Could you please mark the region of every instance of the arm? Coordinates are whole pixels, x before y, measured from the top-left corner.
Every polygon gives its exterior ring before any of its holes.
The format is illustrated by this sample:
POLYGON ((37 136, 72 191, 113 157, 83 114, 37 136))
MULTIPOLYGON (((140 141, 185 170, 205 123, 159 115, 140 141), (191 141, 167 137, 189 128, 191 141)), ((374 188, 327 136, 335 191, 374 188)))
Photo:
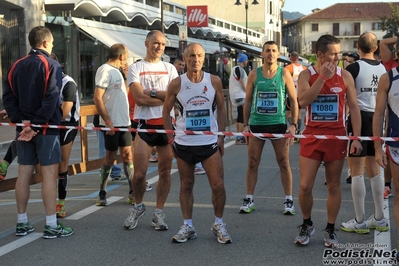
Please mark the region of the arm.
POLYGON ((164 98, 165 100, 166 92, 164 91, 157 91, 157 97, 153 98, 150 95, 150 90, 144 91, 141 86, 139 82, 134 82, 129 85, 130 90, 133 95, 134 100, 135 98, 135 103, 139 106, 157 106, 162 105, 164 104, 163 100, 164 98))
MULTIPOLYGON (((223 88, 222 83, 219 77, 214 75, 211 75, 211 82, 216 92, 217 115, 218 129, 220 131, 225 131, 226 123, 226 112, 225 108, 224 99, 223 88)), ((224 136, 218 136, 218 142, 217 140, 218 147, 222 156, 224 153, 224 136)))
MULTIPOLYGON (((243 133, 248 133, 249 131, 249 127, 248 127, 250 120, 250 116, 252 105, 252 98, 254 87, 254 83, 256 79, 257 75, 256 69, 252 70, 251 70, 250 74, 249 74, 246 86, 246 94, 243 111, 243 118, 244 126, 243 133)), ((246 142, 247 144, 249 140, 248 138, 250 137, 246 137, 246 142)))
MULTIPOLYGON (((357 95, 356 90, 353 79, 351 75, 347 70, 343 70, 342 75, 343 73, 343 77, 347 90, 347 103, 349 107, 350 111, 350 116, 351 122, 353 129, 353 136, 360 136, 361 132, 361 118, 360 111, 357 100, 357 95)), ((350 153, 356 155, 360 155, 362 148, 360 141, 356 140, 351 142, 350 153)))
MULTIPOLYGON (((179 93, 181 84, 181 78, 179 77, 170 82, 167 92, 165 100, 163 107, 162 117, 163 119, 163 125, 165 130, 171 130, 173 129, 171 120, 170 113, 175 104, 177 94, 179 93)), ((168 133, 167 136, 168 140, 174 139, 173 138, 173 134, 168 133)), ((172 140, 171 143, 173 142, 172 140)))
MULTIPOLYGON (((98 87, 96 87, 93 98, 93 101, 99 114, 103 120, 104 120, 107 127, 109 128, 113 128, 112 120, 107 112, 103 101, 102 98, 105 92, 105 89, 98 87)), ((114 133, 114 131, 106 131, 106 134, 111 135, 115 134, 114 133)))
MULTIPOLYGON (((390 84, 389 80, 388 73, 384 73, 380 78, 379 81, 376 100, 376 106, 373 118, 372 129, 373 127, 373 136, 378 137, 383 136, 383 125, 385 109, 387 104, 389 85, 390 84)), ((383 141, 374 141, 375 155, 375 159, 378 164, 384 168, 386 168, 387 162, 387 157, 382 148, 383 141)))
POLYGON ((380 51, 381 61, 384 62, 384 63, 389 61, 392 57, 392 53, 389 47, 390 45, 394 45, 396 42, 397 38, 395 35, 394 37, 383 39, 380 40, 380 51))
POLYGON ((62 92, 63 96, 63 100, 61 105, 62 113, 62 117, 63 121, 67 117, 73 106, 73 105, 76 101, 76 94, 77 88, 74 82, 68 82, 64 87, 62 92))
MULTIPOLYGON (((283 72, 283 77, 285 84, 286 92, 288 96, 290 102, 291 110, 291 118, 293 122, 293 124, 297 124, 298 118, 299 108, 298 104, 296 91, 294 83, 291 75, 288 70, 284 69, 283 72)), ((287 133, 291 134, 295 134, 297 126, 292 125, 289 125, 287 132, 287 133)), ((287 145, 291 145, 295 142, 293 138, 286 138, 287 144, 287 145)))

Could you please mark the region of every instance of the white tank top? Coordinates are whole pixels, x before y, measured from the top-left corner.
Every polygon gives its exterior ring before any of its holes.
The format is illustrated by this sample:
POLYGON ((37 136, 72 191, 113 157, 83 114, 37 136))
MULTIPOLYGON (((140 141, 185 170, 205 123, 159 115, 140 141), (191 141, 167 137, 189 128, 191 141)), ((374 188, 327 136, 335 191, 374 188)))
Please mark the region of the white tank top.
POLYGON ((181 145, 194 146, 208 145, 217 142, 217 135, 186 135, 183 131, 187 130, 198 131, 207 131, 218 132, 218 127, 216 113, 215 89, 213 87, 211 81, 211 77, 209 73, 204 72, 204 75, 202 81, 198 83, 193 83, 188 79, 186 74, 181 75, 181 86, 180 91, 177 95, 177 106, 181 115, 176 118, 176 127, 175 142, 181 145))

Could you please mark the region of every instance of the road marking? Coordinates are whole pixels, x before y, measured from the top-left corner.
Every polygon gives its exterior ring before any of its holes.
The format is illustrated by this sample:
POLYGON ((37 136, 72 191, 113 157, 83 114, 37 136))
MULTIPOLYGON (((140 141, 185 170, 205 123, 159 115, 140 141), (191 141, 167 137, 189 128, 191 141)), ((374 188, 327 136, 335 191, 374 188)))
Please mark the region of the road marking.
MULTIPOLYGON (((74 214, 63 219, 68 220, 78 220, 92 213, 101 209, 106 206, 97 206, 93 205, 74 214)), ((119 197, 113 196, 108 198, 107 199, 107 205, 109 205, 123 198, 124 197, 119 197)))
POLYGON ((29 233, 28 235, 24 236, 17 240, 5 245, 1 247, 0 248, 0 257, 25 245, 30 243, 31 242, 36 240, 43 236, 43 234, 41 233, 29 233))

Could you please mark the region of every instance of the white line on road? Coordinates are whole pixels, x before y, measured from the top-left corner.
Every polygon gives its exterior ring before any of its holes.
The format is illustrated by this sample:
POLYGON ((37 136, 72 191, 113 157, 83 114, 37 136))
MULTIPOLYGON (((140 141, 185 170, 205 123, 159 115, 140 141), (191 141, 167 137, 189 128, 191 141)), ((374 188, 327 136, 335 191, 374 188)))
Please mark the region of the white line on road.
MULTIPOLYGON (((78 220, 96 211, 101 209, 106 206, 97 206, 93 205, 74 214, 63 219, 70 220, 78 220)), ((107 198, 107 205, 109 205, 123 198, 124 197, 119 197, 113 196, 109 198, 107 198)))
POLYGON ((19 239, 3 246, 1 247, 0 248, 0 257, 10 252, 27 244, 38 239, 39 238, 43 236, 43 234, 41 233, 31 233, 26 236, 22 237, 19 239))

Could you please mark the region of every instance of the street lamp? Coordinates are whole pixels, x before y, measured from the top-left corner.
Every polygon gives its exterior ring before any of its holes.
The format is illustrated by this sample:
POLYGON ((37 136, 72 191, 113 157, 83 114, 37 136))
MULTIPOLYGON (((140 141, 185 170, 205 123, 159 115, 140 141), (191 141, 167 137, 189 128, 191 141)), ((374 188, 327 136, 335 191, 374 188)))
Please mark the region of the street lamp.
MULTIPOLYGON (((245 0, 245 4, 246 16, 246 43, 248 43, 248 0, 245 0)), ((241 0, 236 0, 235 6, 236 5, 242 5, 240 1, 241 0)), ((250 4, 254 5, 258 5, 259 3, 258 4, 257 0, 255 0, 250 4)))

